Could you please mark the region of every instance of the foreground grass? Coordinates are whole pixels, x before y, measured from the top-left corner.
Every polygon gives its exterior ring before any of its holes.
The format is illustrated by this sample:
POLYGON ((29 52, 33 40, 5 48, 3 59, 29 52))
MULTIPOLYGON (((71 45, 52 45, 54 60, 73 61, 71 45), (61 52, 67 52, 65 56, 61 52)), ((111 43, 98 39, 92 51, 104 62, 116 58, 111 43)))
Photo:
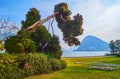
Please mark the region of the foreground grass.
POLYGON ((86 64, 89 63, 100 62, 104 63, 115 64, 120 64, 120 58, 118 57, 85 57, 81 58, 61 58, 67 62, 67 67, 66 69, 51 73, 52 74, 46 74, 34 76, 28 77, 24 79, 120 79, 120 70, 108 71, 100 70, 90 69, 90 64, 86 64), (81 62, 84 64, 75 64, 75 62, 81 62))

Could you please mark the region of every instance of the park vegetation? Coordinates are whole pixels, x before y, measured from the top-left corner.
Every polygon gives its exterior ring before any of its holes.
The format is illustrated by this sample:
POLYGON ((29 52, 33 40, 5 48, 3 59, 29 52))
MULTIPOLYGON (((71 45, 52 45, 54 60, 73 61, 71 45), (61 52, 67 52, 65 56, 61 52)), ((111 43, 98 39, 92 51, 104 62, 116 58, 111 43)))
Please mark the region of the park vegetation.
POLYGON ((31 76, 24 79, 120 79, 120 58, 115 56, 101 56, 99 57, 86 57, 72 58, 74 57, 70 58, 62 58, 62 60, 65 60, 67 64, 67 67, 65 69, 58 71, 55 72, 50 74, 43 74, 41 75, 31 76))
MULTIPOLYGON (((71 15, 71 11, 68 8, 67 4, 65 3, 61 3, 56 5, 55 4, 54 13, 54 14, 50 16, 45 19, 41 20, 41 16, 39 12, 36 8, 32 8, 28 11, 26 15, 26 19, 21 22, 22 25, 21 30, 18 31, 16 35, 10 36, 6 36, 4 40, 1 40, 0 45, 0 50, 3 50, 5 47, 5 49, 7 53, 0 54, 0 79, 20 79, 31 75, 35 75, 39 74, 48 73, 58 70, 63 69, 66 67, 66 62, 63 60, 61 60, 62 50, 61 52, 61 47, 59 43, 59 37, 55 35, 53 30, 53 34, 50 34, 46 28, 46 27, 42 24, 52 18, 53 20, 55 18, 59 27, 63 33, 63 39, 69 46, 78 45, 80 44, 80 41, 75 37, 81 35, 83 31, 82 27, 83 19, 81 15, 79 14, 75 15, 73 20, 70 16, 71 15)), ((53 26, 52 25, 53 21, 51 23, 52 30, 53 29, 53 26)))

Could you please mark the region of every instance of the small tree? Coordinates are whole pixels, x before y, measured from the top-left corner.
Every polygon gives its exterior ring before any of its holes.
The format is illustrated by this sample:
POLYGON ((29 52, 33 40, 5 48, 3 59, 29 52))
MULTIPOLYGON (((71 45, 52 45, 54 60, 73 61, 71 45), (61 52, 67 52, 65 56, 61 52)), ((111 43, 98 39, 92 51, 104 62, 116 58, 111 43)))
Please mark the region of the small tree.
MULTIPOLYGON (((42 51, 45 44, 49 42, 51 38, 51 36, 49 32, 47 30, 44 25, 42 25, 35 30, 35 31, 30 34, 30 38, 31 36, 30 40, 31 38, 35 43, 37 48, 37 52, 42 51)), ((27 12, 26 16, 26 20, 24 21, 22 21, 22 29, 19 34, 25 31, 23 30, 27 28, 29 28, 27 27, 33 24, 37 21, 40 20, 41 17, 38 10, 36 8, 32 8, 27 12)))
POLYGON ((112 41, 114 40, 110 41, 109 45, 111 50, 111 54, 116 54, 120 53, 120 40, 112 41))
POLYGON ((10 21, 6 19, 1 19, 0 22, 0 36, 3 38, 0 38, 0 44, 13 34, 16 34, 17 33, 19 29, 15 24, 10 21))
POLYGON ((115 52, 116 48, 116 46, 114 41, 112 41, 114 40, 110 41, 109 46, 111 50, 111 52, 110 50, 111 54, 115 54, 116 50, 115 52))
POLYGON ((4 51, 4 41, 11 36, 15 34, 16 34, 16 33, 19 29, 16 25, 7 19, 1 19, 0 22, 0 53, 3 49, 4 51))
POLYGON ((120 53, 120 40, 117 40, 115 41, 116 53, 120 53))

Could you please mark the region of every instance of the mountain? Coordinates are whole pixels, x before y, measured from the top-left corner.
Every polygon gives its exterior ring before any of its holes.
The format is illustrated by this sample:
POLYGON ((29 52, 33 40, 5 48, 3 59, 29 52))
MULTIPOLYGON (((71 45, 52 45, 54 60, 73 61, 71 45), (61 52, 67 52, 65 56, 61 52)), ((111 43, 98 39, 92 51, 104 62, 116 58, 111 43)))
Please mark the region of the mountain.
POLYGON ((86 37, 82 40, 81 45, 77 48, 78 49, 74 51, 110 51, 110 49, 108 43, 94 36, 90 36, 90 35, 86 37))

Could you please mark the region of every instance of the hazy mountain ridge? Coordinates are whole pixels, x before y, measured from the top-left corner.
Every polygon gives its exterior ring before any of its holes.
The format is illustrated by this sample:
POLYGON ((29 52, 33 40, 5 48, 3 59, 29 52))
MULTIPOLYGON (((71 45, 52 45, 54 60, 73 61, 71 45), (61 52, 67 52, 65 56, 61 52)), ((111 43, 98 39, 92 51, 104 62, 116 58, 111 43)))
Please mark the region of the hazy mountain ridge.
POLYGON ((110 51, 110 49, 108 43, 94 36, 88 35, 90 36, 85 37, 81 43, 81 45, 77 48, 78 49, 74 51, 110 51))

